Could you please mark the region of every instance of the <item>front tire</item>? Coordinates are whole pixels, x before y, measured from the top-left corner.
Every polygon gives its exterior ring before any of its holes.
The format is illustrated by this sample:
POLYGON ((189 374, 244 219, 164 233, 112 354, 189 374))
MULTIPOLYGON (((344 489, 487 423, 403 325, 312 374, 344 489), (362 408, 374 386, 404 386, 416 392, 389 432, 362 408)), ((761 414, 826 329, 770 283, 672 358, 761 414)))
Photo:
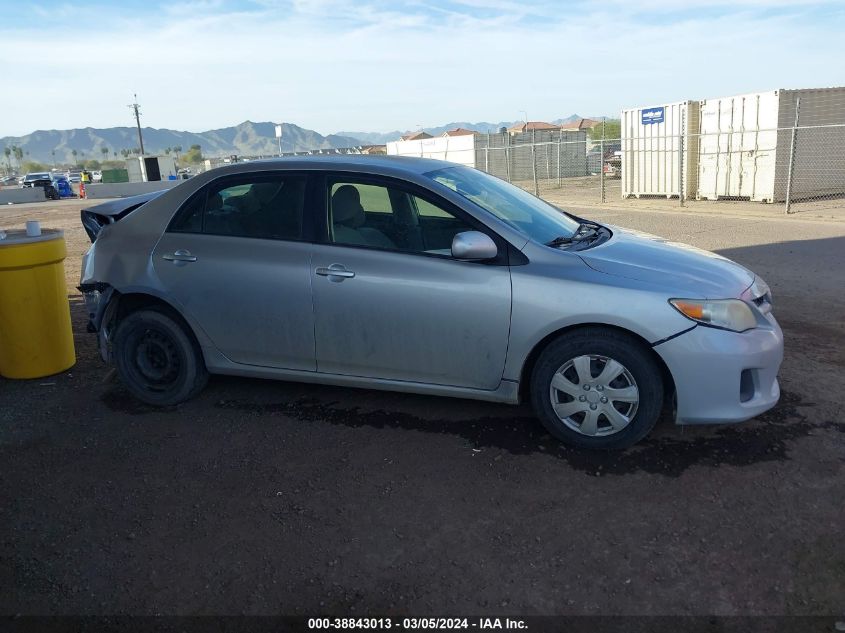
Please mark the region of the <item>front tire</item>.
POLYGON ((208 373, 199 347, 191 333, 182 322, 164 310, 150 308, 133 312, 121 320, 115 332, 113 349, 116 368, 123 384, 139 400, 155 406, 171 406, 190 399, 203 389, 208 379, 208 373))
POLYGON ((533 370, 530 387, 533 408, 545 428, 555 437, 565 443, 582 448, 615 450, 628 448, 646 436, 654 426, 660 414, 663 401, 663 387, 660 369, 647 346, 631 336, 610 328, 585 328, 562 336, 548 345, 541 354, 533 370))

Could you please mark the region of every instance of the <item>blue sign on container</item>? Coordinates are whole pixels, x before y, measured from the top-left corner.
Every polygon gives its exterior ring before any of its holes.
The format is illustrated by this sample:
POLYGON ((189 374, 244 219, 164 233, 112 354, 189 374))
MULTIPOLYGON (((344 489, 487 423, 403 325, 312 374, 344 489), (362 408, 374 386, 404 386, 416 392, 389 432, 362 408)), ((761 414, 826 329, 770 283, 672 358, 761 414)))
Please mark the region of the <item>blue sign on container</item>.
POLYGON ((663 123, 665 119, 665 107, 660 107, 646 108, 641 111, 641 121, 642 125, 647 125, 652 124, 663 123))

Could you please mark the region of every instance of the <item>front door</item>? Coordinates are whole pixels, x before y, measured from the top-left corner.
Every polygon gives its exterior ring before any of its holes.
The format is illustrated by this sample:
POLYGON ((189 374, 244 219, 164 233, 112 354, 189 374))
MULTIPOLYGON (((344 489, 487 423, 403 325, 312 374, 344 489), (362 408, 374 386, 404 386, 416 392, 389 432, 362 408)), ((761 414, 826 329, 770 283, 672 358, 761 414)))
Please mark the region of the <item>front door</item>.
POLYGON ((314 301, 317 368, 319 372, 492 390, 498 387, 502 377, 507 349, 511 307, 510 271, 507 265, 457 261, 450 257, 451 240, 457 232, 480 228, 439 199, 373 179, 363 181, 340 176, 326 181, 327 212, 325 243, 315 245, 311 270, 314 301))
POLYGON ((227 177, 211 183, 189 200, 177 215, 153 252, 153 265, 169 296, 192 321, 200 326, 218 350, 234 362, 252 365, 314 371, 315 363, 310 277, 311 244, 302 240, 302 233, 307 176, 265 172, 256 174, 227 177))

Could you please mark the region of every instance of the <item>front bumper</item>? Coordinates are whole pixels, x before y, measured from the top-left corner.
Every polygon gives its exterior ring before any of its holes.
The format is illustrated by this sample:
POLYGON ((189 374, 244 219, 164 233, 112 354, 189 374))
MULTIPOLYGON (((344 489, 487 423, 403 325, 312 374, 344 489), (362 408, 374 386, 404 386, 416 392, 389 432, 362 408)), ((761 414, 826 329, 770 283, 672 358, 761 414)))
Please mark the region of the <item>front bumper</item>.
POLYGON ((741 333, 737 333, 699 325, 686 333, 653 347, 666 364, 675 382, 677 400, 676 423, 681 424, 719 424, 745 421, 770 409, 778 402, 780 391, 777 375, 783 356, 783 334, 775 318, 769 313, 765 318, 768 325, 741 333))

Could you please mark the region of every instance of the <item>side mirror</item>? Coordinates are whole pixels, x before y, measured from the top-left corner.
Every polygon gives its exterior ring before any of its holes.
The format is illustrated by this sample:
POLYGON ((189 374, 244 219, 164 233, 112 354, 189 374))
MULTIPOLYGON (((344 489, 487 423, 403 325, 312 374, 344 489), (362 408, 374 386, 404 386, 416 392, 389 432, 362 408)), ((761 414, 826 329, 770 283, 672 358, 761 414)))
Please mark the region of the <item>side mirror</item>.
POLYGON ((451 247, 451 253, 452 257, 459 260, 472 261, 487 260, 495 258, 498 253, 498 249, 494 241, 487 235, 478 231, 467 231, 456 234, 453 239, 451 247))

